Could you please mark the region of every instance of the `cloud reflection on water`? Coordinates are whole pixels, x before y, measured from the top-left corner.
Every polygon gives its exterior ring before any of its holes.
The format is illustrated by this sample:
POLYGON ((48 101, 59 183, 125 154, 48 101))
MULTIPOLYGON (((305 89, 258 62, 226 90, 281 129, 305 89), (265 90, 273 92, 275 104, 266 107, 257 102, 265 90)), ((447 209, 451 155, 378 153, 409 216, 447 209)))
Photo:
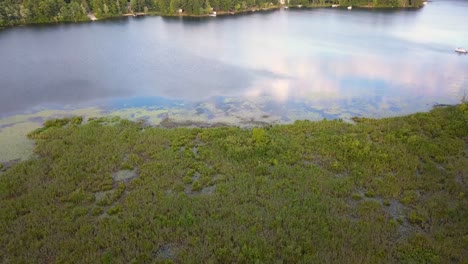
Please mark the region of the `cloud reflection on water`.
POLYGON ((302 99, 310 101, 318 101, 333 98, 338 100, 358 98, 371 100, 377 97, 394 97, 415 98, 424 97, 432 99, 436 97, 445 98, 452 96, 457 97, 468 87, 468 83, 464 71, 460 66, 459 59, 455 55, 453 60, 447 60, 442 64, 436 61, 421 62, 422 58, 415 57, 404 60, 383 60, 377 57, 369 56, 350 57, 344 58, 337 58, 311 57, 290 63, 286 60, 269 60, 270 69, 279 76, 295 76, 291 78, 270 79, 266 78, 258 78, 244 94, 249 97, 268 95, 280 102, 302 99))

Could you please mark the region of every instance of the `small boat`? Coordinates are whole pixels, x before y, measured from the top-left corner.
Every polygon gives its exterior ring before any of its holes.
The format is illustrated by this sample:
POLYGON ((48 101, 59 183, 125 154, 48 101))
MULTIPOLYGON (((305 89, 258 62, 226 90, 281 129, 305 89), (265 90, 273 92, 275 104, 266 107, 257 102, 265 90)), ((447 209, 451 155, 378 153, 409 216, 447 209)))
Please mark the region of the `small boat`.
POLYGON ((455 52, 463 54, 467 54, 468 52, 468 50, 463 48, 457 48, 456 47, 455 52))
POLYGON ((427 1, 425 1, 424 0, 423 5, 427 5, 427 1))
POLYGON ((211 17, 216 17, 217 15, 216 11, 213 12, 208 15, 211 17))
POLYGON ((296 7, 301 8, 302 8, 302 5, 299 5, 296 7))
POLYGON ((352 10, 352 6, 348 6, 347 8, 348 10, 352 10))
POLYGON ((286 6, 283 8, 288 9, 289 9, 289 6, 286 6))
POLYGON ((332 8, 336 8, 340 6, 339 4, 334 4, 333 3, 332 8))

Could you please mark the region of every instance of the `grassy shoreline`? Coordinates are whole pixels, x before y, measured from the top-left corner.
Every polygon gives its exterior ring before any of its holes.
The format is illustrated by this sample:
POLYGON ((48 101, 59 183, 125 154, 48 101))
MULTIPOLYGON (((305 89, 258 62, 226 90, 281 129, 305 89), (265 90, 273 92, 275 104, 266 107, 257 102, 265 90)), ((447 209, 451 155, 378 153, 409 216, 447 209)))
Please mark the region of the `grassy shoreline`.
POLYGON ((468 104, 440 107, 429 112, 382 119, 354 118, 355 125, 338 120, 313 122, 299 120, 293 124, 242 129, 235 127, 191 128, 160 128, 116 118, 95 118, 83 124, 80 117, 47 121, 43 127, 31 133, 30 137, 36 141, 36 158, 3 168, 0 174, 0 233, 0 261, 13 263, 34 261, 41 262, 110 263, 206 263, 300 262, 337 263, 436 263, 461 262, 467 259, 468 231, 468 199, 466 195, 468 183, 468 104))

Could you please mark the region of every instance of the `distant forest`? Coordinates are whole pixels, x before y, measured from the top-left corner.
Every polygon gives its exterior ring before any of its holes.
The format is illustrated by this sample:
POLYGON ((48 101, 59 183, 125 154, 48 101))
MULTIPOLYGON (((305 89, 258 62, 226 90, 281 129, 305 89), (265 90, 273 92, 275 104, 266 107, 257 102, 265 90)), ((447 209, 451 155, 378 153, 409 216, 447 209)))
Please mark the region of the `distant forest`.
MULTIPOLYGON (((205 15, 212 11, 238 11, 247 10, 253 8, 264 8, 270 6, 274 6, 279 4, 279 0, 128 0, 20 0, 0 0, 0 26, 7 26, 34 23, 67 22, 65 21, 74 22, 88 20, 87 14, 91 12, 98 18, 103 18, 117 16, 128 13, 135 12, 155 13, 165 15, 177 14, 180 8, 187 15, 205 15)), ((318 6, 322 6, 334 4, 375 7, 416 7, 421 6, 423 0, 289 0, 289 5, 318 6)))

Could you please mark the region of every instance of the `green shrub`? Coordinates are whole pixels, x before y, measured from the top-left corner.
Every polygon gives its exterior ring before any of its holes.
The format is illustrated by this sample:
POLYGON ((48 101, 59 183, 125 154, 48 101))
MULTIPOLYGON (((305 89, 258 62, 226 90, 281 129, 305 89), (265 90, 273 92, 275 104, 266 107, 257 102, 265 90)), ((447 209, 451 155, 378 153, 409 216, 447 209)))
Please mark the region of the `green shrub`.
POLYGON ((70 121, 70 124, 77 125, 83 124, 82 123, 83 121, 83 117, 79 116, 74 116, 76 117, 72 117, 70 121))
POLYGON ((183 183, 187 184, 191 184, 193 181, 191 176, 184 176, 182 180, 183 180, 183 183))
POLYGON ((361 194, 357 193, 353 193, 351 199, 352 197, 352 199, 357 201, 362 199, 362 198, 361 194))
POLYGON ((253 128, 252 131, 252 137, 255 143, 258 144, 265 144, 267 141, 266 135, 266 131, 262 128, 253 128))
POLYGON ((78 189, 74 191, 66 198, 67 203, 68 202, 70 202, 76 204, 88 202, 92 202, 94 199, 94 197, 92 195, 88 194, 82 189, 78 189))
POLYGON ((113 201, 111 197, 108 195, 105 196, 101 199, 98 201, 97 200, 97 205, 102 206, 107 206, 111 205, 113 201))
POLYGON ((46 128, 55 127, 62 127, 66 125, 70 122, 70 118, 63 118, 61 119, 56 119, 46 120, 44 124, 45 129, 46 128))
POLYGON ((424 221, 424 219, 419 215, 415 212, 411 212, 409 215, 408 219, 410 223, 415 224, 422 224, 424 221))
POLYGON ((87 214, 88 212, 88 208, 84 207, 77 207, 73 209, 73 218, 75 219, 81 216, 83 216, 87 214))
POLYGON ((408 205, 413 203, 417 200, 418 196, 416 192, 414 191, 404 191, 402 196, 403 196, 400 200, 401 203, 405 205, 408 205))
POLYGON ((199 182, 201 181, 195 181, 194 183, 193 181, 192 187, 192 191, 197 192, 195 191, 200 191, 203 187, 201 183, 199 182))
POLYGON ((187 173, 187 176, 191 177, 195 175, 196 171, 195 169, 189 169, 187 173))
POLYGON ((125 162, 121 164, 120 169, 123 170, 133 170, 134 168, 134 166, 128 162, 125 162))
POLYGON ((105 252, 101 257, 101 263, 104 264, 110 264, 114 263, 113 256, 112 252, 108 251, 109 252, 105 252))
POLYGON ((103 209, 100 207, 94 207, 91 212, 92 215, 95 216, 101 215, 103 213, 103 209))
POLYGON ((122 207, 121 205, 117 205, 115 206, 110 208, 107 212, 109 215, 114 215, 120 213, 122 211, 122 207))
POLYGON ((385 199, 384 198, 383 205, 388 206, 392 205, 391 204, 390 200, 389 199, 385 199))

